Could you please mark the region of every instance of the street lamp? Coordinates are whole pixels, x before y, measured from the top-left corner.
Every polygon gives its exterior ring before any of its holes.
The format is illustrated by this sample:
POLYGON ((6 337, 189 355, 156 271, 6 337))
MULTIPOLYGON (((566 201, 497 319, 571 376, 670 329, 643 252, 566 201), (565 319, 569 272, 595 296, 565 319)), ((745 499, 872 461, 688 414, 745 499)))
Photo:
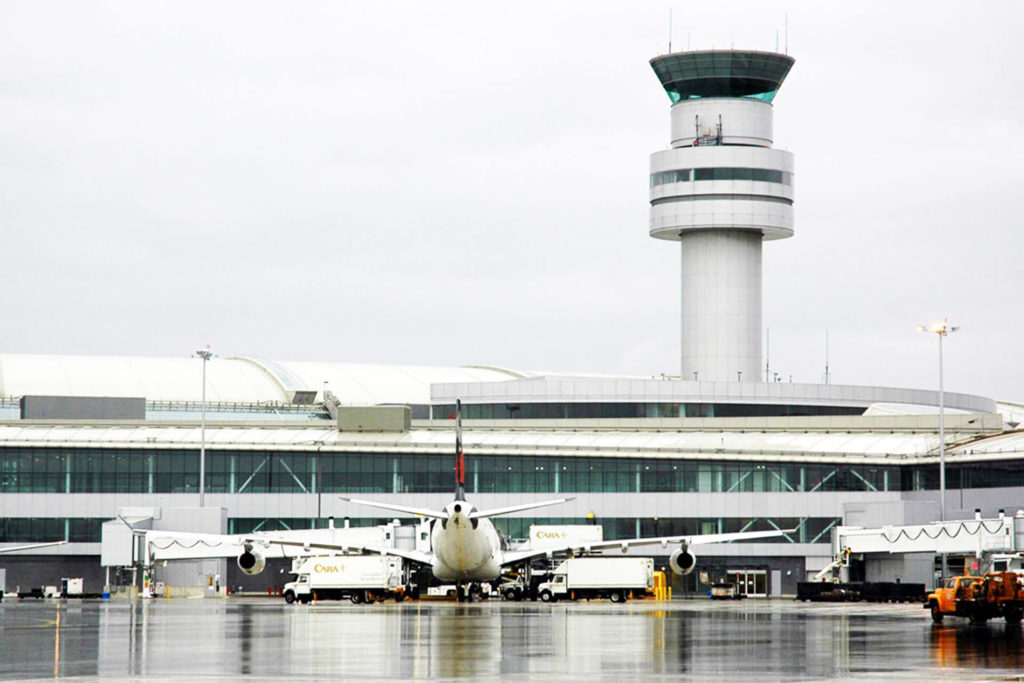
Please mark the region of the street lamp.
MULTIPOLYGON (((944 410, 943 365, 943 338, 959 329, 959 326, 949 326, 947 318, 940 323, 935 323, 928 326, 920 325, 916 326, 919 331, 937 334, 939 342, 939 426, 940 448, 940 522, 946 522, 945 481, 945 461, 944 410)), ((942 581, 947 577, 946 553, 941 553, 942 567, 942 581)))
POLYGON ((205 484, 205 426, 206 404, 206 365, 212 356, 208 344, 205 349, 200 349, 194 354, 203 360, 202 369, 202 391, 201 414, 201 445, 200 460, 199 483, 199 506, 204 508, 205 484))

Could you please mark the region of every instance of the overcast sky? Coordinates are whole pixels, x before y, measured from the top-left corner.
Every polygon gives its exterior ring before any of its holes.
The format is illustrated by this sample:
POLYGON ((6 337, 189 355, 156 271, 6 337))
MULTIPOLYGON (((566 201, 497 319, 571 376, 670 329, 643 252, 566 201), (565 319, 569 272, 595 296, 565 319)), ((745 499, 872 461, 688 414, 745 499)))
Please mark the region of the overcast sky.
POLYGON ((945 340, 946 389, 1024 402, 1022 167, 1024 163, 1024 3, 986 3, 974 10, 962 2, 520 3, 0 2, 0 228, 3 236, 0 353, 183 356, 208 343, 217 354, 299 360, 504 366, 524 370, 652 375, 679 371, 679 246, 648 237, 648 157, 669 144, 669 101, 647 62, 668 50, 671 11, 672 49, 787 49, 797 62, 775 100, 775 145, 796 154, 796 236, 765 244, 763 307, 773 368, 788 382, 821 382, 827 355, 833 383, 935 388, 938 380, 938 340, 914 327, 947 317, 963 329, 945 340))

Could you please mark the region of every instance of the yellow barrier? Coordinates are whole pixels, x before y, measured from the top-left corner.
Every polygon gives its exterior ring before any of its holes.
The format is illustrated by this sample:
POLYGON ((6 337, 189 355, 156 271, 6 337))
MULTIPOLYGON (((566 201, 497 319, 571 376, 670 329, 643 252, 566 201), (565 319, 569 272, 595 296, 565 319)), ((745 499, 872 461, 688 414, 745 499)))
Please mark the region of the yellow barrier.
POLYGON ((658 600, 668 600, 671 596, 671 589, 668 585, 666 574, 662 571, 654 571, 654 584, 653 589, 649 595, 652 598, 658 600))

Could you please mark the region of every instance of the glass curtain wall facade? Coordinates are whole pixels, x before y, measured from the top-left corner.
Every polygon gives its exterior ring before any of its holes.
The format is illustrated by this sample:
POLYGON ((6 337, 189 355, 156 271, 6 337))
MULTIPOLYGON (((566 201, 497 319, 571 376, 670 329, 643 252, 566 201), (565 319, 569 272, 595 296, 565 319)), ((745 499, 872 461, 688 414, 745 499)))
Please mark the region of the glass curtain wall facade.
MULTIPOLYGON (((467 460, 467 493, 501 493, 794 492, 935 490, 939 485, 938 465, 884 465, 664 459, 617 457, 471 455, 467 460)), ((219 450, 207 449, 207 493, 432 493, 452 491, 452 456, 448 454, 404 454, 219 450)), ((191 449, 141 449, 0 447, 0 493, 193 493, 198 491, 199 452, 191 449)), ((948 488, 982 488, 1024 486, 1024 459, 946 465, 948 488)))
MULTIPOLYGON (((693 417, 709 418, 714 417, 756 417, 834 415, 862 415, 865 407, 818 405, 726 403, 695 403, 606 402, 538 403, 525 402, 521 403, 463 404, 462 411, 464 419, 575 419, 693 417)), ((454 417, 456 407, 452 404, 432 406, 433 419, 450 419, 454 417)))
MULTIPOLYGON (((938 465, 881 465, 629 458, 473 455, 467 461, 466 493, 751 493, 758 492, 801 493, 848 491, 905 491, 936 490, 939 485, 938 465)), ((413 493, 449 493, 452 489, 451 454, 398 454, 295 451, 207 450, 206 492, 235 494, 328 493, 390 494, 413 493)), ((0 447, 0 493, 198 493, 198 450, 25 447, 0 447)), ((798 528, 794 538, 779 538, 777 542, 827 542, 827 532, 839 519, 806 517, 789 519, 695 518, 628 518, 600 519, 606 538, 798 528)), ((103 518, 0 518, 0 542, 27 542, 43 539, 97 542, 103 518)), ((947 488, 982 488, 1024 486, 1024 459, 947 465, 947 488)), ((229 520, 231 533, 323 526, 319 519, 233 518, 229 520)), ((496 518, 498 528, 510 538, 526 538, 529 523, 588 523, 584 518, 496 518)), ((388 520, 367 517, 350 520, 356 525, 378 525, 388 520)))

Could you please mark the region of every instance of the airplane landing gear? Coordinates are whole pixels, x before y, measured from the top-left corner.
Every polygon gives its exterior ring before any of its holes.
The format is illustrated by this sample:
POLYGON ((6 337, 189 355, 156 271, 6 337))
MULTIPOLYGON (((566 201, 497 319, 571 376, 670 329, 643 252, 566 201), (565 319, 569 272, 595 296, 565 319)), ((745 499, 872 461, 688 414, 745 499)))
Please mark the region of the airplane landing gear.
POLYGON ((474 582, 469 584, 458 583, 456 593, 458 602, 472 602, 484 599, 484 595, 478 582, 474 582))

